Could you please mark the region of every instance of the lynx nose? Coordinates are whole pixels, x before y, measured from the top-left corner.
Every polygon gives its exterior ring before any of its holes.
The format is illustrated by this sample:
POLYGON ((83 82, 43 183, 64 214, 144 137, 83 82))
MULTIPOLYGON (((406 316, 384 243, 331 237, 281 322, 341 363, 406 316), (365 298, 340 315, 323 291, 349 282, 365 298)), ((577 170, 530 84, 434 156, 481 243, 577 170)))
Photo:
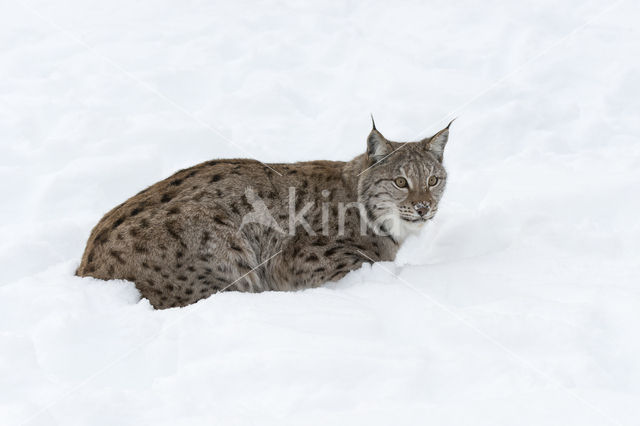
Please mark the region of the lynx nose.
POLYGON ((414 210, 421 216, 425 216, 429 211, 430 207, 430 203, 426 202, 414 202, 413 205, 414 210))

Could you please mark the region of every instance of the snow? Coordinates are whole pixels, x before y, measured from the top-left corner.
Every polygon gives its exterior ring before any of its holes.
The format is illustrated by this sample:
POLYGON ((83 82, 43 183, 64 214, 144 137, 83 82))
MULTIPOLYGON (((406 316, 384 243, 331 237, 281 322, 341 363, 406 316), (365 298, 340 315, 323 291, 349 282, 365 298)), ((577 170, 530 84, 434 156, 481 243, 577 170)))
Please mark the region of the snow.
POLYGON ((474 425, 638 424, 640 413, 640 197, 640 60, 639 3, 627 1, 490 1, 326 2, 82 1, 3 3, 0 15, 0 265, 0 424, 5 425, 397 424, 474 425), (445 157, 450 182, 438 215, 419 236, 408 239, 395 262, 367 266, 324 288, 293 293, 221 294, 186 308, 155 312, 129 282, 105 282, 73 276, 90 230, 107 210, 172 172, 211 158, 252 157, 267 162, 350 158, 364 150, 371 111, 381 132, 393 140, 414 140, 434 133, 456 115, 445 157))

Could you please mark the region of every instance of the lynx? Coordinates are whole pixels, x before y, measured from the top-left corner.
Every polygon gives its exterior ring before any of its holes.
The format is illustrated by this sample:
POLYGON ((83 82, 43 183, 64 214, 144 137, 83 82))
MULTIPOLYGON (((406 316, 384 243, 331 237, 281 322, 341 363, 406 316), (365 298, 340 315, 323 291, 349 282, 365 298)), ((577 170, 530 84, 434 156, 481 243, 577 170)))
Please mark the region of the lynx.
POLYGON ((389 141, 378 131, 374 122, 367 140, 367 151, 348 162, 332 161, 315 161, 286 164, 267 164, 247 159, 213 160, 182 170, 144 190, 108 212, 92 230, 77 275, 105 279, 124 279, 134 282, 141 294, 157 309, 186 306, 221 291, 261 292, 268 290, 295 290, 315 287, 336 280, 365 263, 393 260, 401 243, 435 215, 446 184, 447 175, 442 163, 450 126, 419 142, 403 143, 389 141))

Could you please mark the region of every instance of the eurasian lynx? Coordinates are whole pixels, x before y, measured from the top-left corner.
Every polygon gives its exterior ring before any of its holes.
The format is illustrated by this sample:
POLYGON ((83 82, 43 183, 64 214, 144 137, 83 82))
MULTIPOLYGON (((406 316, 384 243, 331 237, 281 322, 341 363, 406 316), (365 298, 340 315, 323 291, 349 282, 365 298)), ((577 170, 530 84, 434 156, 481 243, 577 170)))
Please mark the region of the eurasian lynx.
POLYGON ((185 306, 220 291, 231 290, 258 292, 269 290, 292 290, 316 287, 328 281, 336 280, 367 262, 393 260, 402 241, 435 215, 446 183, 446 173, 442 163, 444 147, 448 140, 449 126, 429 138, 413 143, 390 142, 374 126, 367 139, 367 152, 348 162, 317 161, 288 164, 266 164, 247 159, 209 161, 178 172, 146 189, 108 212, 92 230, 77 275, 108 279, 131 280, 155 308, 185 306))

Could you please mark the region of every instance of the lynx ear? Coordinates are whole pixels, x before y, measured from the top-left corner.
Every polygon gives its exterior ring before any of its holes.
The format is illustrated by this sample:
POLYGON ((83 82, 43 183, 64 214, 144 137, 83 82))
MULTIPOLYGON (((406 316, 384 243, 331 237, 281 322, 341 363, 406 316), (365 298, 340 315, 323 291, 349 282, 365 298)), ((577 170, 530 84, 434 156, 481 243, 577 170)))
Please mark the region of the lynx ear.
POLYGON ((381 133, 375 128, 375 123, 372 116, 372 121, 373 127, 368 137, 367 142, 367 154, 369 159, 372 164, 382 160, 386 156, 391 153, 393 149, 391 145, 381 133))
POLYGON ((443 155, 444 149, 448 141, 449 133, 449 128, 454 119, 444 128, 431 137, 424 139, 421 141, 432 154, 434 154, 438 161, 441 162, 443 161, 443 155))

